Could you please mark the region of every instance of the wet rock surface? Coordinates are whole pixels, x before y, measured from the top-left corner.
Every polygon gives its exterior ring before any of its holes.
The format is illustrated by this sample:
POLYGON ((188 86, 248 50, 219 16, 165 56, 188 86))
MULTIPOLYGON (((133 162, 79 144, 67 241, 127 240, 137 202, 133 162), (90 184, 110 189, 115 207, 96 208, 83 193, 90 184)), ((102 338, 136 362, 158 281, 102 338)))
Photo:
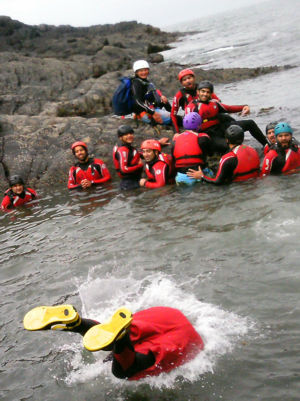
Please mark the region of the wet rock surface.
MULTIPOLYGON (((83 140, 88 143, 90 152, 103 159, 113 173, 111 153, 113 146, 116 142, 116 131, 118 126, 125 122, 131 123, 136 129, 137 145, 144 138, 159 135, 153 128, 131 120, 123 120, 112 115, 111 99, 120 77, 133 74, 131 68, 133 61, 142 58, 151 62, 151 80, 171 99, 179 87, 177 75, 182 66, 163 62, 163 56, 156 52, 166 50, 169 44, 179 37, 179 33, 166 33, 149 25, 139 24, 133 21, 110 25, 102 25, 85 28, 76 28, 69 26, 29 26, 5 17, 0 17, 0 184, 2 192, 7 186, 7 177, 12 174, 21 173, 30 185, 37 188, 42 185, 66 185, 69 166, 74 162, 69 145, 76 140, 83 140)), ((196 68, 197 80, 208 79, 216 83, 223 83, 255 77, 289 67, 274 67, 250 69, 203 70, 196 68)), ((160 135, 171 137, 173 131, 162 129, 160 135)))

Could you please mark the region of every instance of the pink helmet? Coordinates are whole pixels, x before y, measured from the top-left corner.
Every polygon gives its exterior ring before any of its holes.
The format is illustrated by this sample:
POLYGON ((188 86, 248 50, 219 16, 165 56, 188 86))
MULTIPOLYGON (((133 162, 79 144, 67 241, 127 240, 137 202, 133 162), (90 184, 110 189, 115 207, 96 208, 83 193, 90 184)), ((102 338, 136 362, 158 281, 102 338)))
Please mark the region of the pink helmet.
POLYGON ((141 145, 141 149, 145 149, 158 150, 160 153, 161 151, 161 147, 160 143, 156 140, 152 139, 148 139, 148 140, 143 141, 141 145))
POLYGON ((190 69, 183 69, 185 70, 181 70, 178 75, 178 76, 179 81, 181 81, 183 77, 188 76, 186 75, 190 75, 195 76, 194 72, 190 69))
POLYGON ((88 153, 88 148, 86 144, 87 143, 85 143, 81 141, 77 141, 75 142, 71 145, 71 149, 74 155, 75 151, 75 149, 77 146, 81 146, 85 148, 88 153))

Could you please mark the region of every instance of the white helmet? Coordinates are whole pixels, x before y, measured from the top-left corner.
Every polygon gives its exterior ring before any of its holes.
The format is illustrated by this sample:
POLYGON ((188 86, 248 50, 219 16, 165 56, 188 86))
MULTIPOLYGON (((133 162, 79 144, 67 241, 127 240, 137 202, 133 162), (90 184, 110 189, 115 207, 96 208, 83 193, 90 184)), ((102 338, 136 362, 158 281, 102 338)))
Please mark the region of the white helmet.
POLYGON ((147 61, 143 60, 138 60, 134 62, 133 67, 133 71, 136 72, 137 70, 145 68, 150 69, 150 67, 147 61))

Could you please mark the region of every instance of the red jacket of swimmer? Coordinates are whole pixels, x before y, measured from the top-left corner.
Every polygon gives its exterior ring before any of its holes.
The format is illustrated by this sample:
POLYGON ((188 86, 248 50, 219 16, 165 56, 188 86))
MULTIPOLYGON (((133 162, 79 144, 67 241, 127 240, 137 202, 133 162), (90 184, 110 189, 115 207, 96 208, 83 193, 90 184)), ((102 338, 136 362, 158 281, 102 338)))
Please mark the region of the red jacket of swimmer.
POLYGON ((233 181, 235 182, 248 180, 249 179, 258 177, 260 172, 260 160, 258 152, 253 148, 249 146, 245 145, 237 145, 230 153, 234 153, 238 160, 238 164, 233 173, 233 181))
POLYGON ((23 205, 33 200, 37 197, 37 195, 36 191, 31 188, 26 187, 28 188, 24 188, 24 190, 22 194, 21 195, 17 195, 10 189, 7 190, 1 204, 1 208, 2 210, 6 210, 23 205))
POLYGON ((172 183, 172 173, 171 160, 169 155, 161 153, 154 161, 145 164, 145 172, 147 176, 147 180, 144 186, 152 189, 161 187, 166 185, 172 183))
POLYGON ((115 145, 113 149, 113 159, 114 165, 118 174, 120 178, 137 177, 138 179, 141 175, 143 167, 139 153, 133 146, 129 145, 122 144, 121 146, 115 145))
POLYGON ((131 377, 130 380, 137 380, 145 377, 158 375, 163 372, 168 372, 177 367, 193 359, 204 347, 203 341, 190 322, 179 310, 167 307, 154 307, 149 309, 143 310, 134 314, 130 329, 130 338, 136 352, 147 354, 151 351, 155 358, 155 364, 131 377))
POLYGON ((271 174, 277 174, 284 173, 289 174, 300 171, 300 149, 297 145, 293 144, 289 148, 283 149, 275 145, 269 151, 265 156, 263 162, 261 174, 263 176, 271 174))
POLYGON ((78 162, 70 168, 69 173, 68 188, 70 189, 77 188, 81 187, 81 182, 84 178, 90 181, 95 185, 101 184, 110 180, 111 178, 110 174, 105 164, 101 159, 93 158, 89 158, 87 162, 83 163, 78 162))
MULTIPOLYGON (((197 87, 197 83, 193 89, 189 89, 182 87, 175 95, 173 99, 171 113, 171 117, 176 133, 180 133, 179 128, 176 116, 177 116, 179 109, 185 110, 185 107, 194 100, 198 100, 197 87)), ((214 99, 220 101, 220 100, 217 95, 214 92, 212 95, 212 99, 214 99)))
POLYGON ((202 150, 207 148, 206 143, 210 143, 210 137, 206 134, 203 133, 199 134, 195 132, 191 131, 186 131, 178 135, 174 141, 174 146, 172 152, 175 164, 175 169, 193 166, 194 165, 199 165, 203 167, 205 166, 206 158, 207 154, 202 150))
POLYGON ((220 123, 218 119, 219 113, 236 113, 242 111, 245 105, 227 105, 220 102, 216 100, 211 100, 205 103, 198 101, 192 101, 185 109, 185 113, 187 114, 191 112, 198 112, 202 118, 201 132, 206 130, 206 129, 211 127, 220 123))

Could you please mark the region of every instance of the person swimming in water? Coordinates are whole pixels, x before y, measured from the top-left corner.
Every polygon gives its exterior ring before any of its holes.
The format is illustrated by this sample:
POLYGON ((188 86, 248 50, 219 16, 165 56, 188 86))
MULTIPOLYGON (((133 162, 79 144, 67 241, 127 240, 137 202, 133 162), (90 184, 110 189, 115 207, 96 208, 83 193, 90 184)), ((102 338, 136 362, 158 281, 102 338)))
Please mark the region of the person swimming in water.
POLYGON ((168 372, 193 359, 204 347, 203 340, 183 313, 175 308, 159 306, 139 311, 133 314, 126 308, 121 308, 116 311, 109 322, 101 324, 97 321, 80 317, 76 309, 71 305, 60 305, 56 306, 43 306, 32 309, 25 316, 23 322, 25 329, 32 331, 41 330, 65 330, 81 334, 85 348, 91 351, 103 350, 112 352, 112 374, 121 379, 137 380, 150 376, 156 376, 164 372, 168 372))
POLYGON ((19 206, 21 206, 35 199, 36 199, 37 195, 36 191, 32 188, 26 187, 23 178, 19 175, 14 175, 9 178, 9 182, 10 188, 6 191, 3 199, 1 205, 1 209, 4 211, 8 211, 13 209, 19 206))

